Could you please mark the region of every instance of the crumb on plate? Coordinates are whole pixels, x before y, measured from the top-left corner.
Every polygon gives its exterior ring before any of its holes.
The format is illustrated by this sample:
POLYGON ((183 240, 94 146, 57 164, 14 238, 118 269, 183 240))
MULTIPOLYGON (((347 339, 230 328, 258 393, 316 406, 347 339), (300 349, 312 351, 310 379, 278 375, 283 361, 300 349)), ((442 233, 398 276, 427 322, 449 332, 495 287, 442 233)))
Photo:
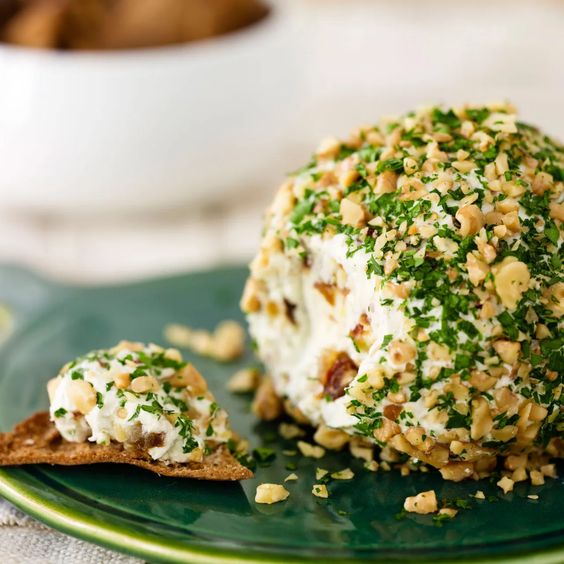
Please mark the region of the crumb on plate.
POLYGON ((319 446, 313 445, 304 441, 298 441, 297 445, 299 449, 303 456, 318 459, 322 458, 325 454, 325 449, 319 446))
POLYGON ((436 513, 438 508, 436 495, 434 490, 430 490, 428 491, 422 492, 414 496, 407 497, 404 502, 404 507, 405 511, 414 513, 423 514, 436 513))
POLYGON ((331 478, 332 478, 336 480, 349 480, 353 479, 354 475, 354 473, 350 468, 346 468, 342 470, 332 473, 331 474, 331 478))
POLYGON ((206 330, 196 330, 181 324, 170 324, 165 327, 164 335, 166 340, 175 346, 183 348, 187 348, 198 354, 212 358, 223 362, 235 360, 243 355, 245 344, 245 332, 242 326, 238 322, 231 320, 226 320, 219 323, 212 333, 206 330))
POLYGON ((255 368, 244 368, 234 373, 227 383, 227 389, 233 393, 246 393, 251 392, 257 389, 261 380, 261 374, 259 370, 255 368))
POLYGON ((314 484, 313 488, 312 489, 312 494, 317 497, 321 498, 325 498, 325 499, 329 497, 329 493, 326 485, 322 484, 314 484))
POLYGON ((257 486, 255 498, 255 503, 266 504, 271 504, 286 500, 291 493, 280 484, 264 483, 257 486))

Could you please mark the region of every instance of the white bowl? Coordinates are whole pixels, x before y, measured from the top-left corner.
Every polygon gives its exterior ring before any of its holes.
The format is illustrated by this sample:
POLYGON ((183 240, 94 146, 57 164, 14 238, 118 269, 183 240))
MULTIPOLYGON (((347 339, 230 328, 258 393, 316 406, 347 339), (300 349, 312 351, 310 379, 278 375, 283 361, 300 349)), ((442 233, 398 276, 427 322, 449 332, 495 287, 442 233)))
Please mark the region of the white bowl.
POLYGON ((202 42, 171 47, 92 53, 44 51, 0 45, 0 207, 35 212, 82 214, 158 210, 209 202, 234 192, 241 192, 266 179, 268 166, 292 109, 292 101, 298 94, 291 35, 291 19, 280 2, 263 21, 237 32, 202 42))

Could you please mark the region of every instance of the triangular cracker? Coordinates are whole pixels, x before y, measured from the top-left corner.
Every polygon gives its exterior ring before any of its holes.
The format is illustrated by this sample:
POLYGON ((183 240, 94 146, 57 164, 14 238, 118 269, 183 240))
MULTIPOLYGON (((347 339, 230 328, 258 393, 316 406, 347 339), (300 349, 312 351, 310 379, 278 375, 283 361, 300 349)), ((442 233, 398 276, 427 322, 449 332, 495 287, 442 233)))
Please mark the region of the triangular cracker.
POLYGON ((50 420, 48 412, 40 412, 15 426, 14 431, 0 434, 0 466, 11 466, 42 463, 69 466, 102 463, 121 463, 137 466, 165 476, 220 481, 233 481, 247 479, 253 476, 252 471, 240 464, 225 446, 220 446, 215 452, 205 457, 202 462, 190 462, 182 464, 167 464, 153 460, 145 453, 139 450, 125 449, 122 444, 116 443, 104 445, 87 442, 78 443, 65 441, 60 435, 55 426, 50 420))

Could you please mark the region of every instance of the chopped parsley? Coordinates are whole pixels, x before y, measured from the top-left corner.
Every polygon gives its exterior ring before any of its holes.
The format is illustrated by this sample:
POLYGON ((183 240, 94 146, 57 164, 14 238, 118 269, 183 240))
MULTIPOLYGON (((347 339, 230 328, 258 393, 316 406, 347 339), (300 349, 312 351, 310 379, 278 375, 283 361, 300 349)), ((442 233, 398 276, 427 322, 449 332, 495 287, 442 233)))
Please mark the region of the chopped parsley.
POLYGON ((198 442, 194 439, 193 435, 194 427, 193 421, 185 415, 179 415, 176 420, 175 426, 179 431, 179 435, 184 439, 183 450, 184 453, 189 453, 198 447, 198 442))
POLYGON ((276 454, 274 450, 270 448, 266 447, 256 447, 252 452, 253 457, 260 466, 268 465, 276 459, 276 454))

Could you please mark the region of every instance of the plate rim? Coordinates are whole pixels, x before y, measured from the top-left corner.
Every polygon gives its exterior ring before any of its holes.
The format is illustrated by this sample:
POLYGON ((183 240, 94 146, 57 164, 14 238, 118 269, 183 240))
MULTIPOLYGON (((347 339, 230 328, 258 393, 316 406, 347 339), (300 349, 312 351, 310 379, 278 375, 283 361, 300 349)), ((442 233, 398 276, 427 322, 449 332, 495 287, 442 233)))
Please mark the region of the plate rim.
POLYGON ((173 540, 165 540, 149 539, 141 534, 137 534, 132 530, 114 523, 108 524, 96 520, 79 510, 65 507, 35 494, 23 485, 17 477, 12 476, 9 468, 0 468, 0 495, 25 513, 55 529, 82 539, 114 549, 122 553, 144 557, 150 557, 169 562, 185 562, 188 556, 194 564, 206 564, 219 561, 232 563, 257 562, 279 562, 279 559, 266 559, 250 554, 241 559, 237 553, 185 545, 173 540))
MULTIPOLYGON (((97 521, 79 510, 65 507, 36 495, 21 484, 17 477, 12 476, 9 468, 1 468, 0 473, 0 495, 24 512, 56 530, 93 543, 127 554, 163 562, 186 562, 189 557, 192 564, 208 564, 217 563, 242 564, 246 562, 265 563, 288 562, 289 555, 247 553, 243 555, 227 549, 217 549, 191 546, 172 540, 148 538, 120 525, 97 521)), ((502 562, 510 564, 560 564, 564 559, 564 546, 556 546, 522 554, 475 557, 439 560, 417 560, 417 562, 439 562, 443 564, 453 564, 461 562, 478 562, 482 564, 498 564, 502 562)), ((294 555, 290 558, 294 562, 312 562, 312 559, 294 555)), ((334 562, 359 562, 363 560, 353 558, 331 560, 334 562)))

